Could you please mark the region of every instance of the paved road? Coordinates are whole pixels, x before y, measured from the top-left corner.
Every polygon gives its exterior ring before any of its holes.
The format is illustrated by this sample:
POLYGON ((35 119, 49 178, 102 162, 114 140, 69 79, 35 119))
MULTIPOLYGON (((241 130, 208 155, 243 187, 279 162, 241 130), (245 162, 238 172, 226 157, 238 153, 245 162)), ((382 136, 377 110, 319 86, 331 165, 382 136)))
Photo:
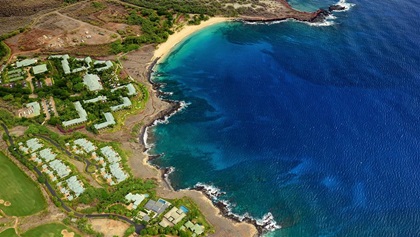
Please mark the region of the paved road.
MULTIPOLYGON (((145 227, 144 225, 138 224, 133 221, 127 217, 115 214, 85 214, 77 212, 67 206, 64 202, 58 195, 48 181, 46 181, 45 184, 51 195, 57 198, 60 202, 63 209, 68 212, 73 212, 76 217, 82 218, 84 217, 92 219, 95 218, 116 218, 122 221, 124 221, 135 227, 136 233, 140 234, 140 233, 145 227)), ((75 157, 70 152, 63 148, 57 143, 53 140, 43 135, 36 135, 43 138, 47 140, 60 149, 70 155, 68 156, 75 157)), ((0 126, 4 129, 12 148, 13 146, 16 150, 15 144, 13 139, 10 135, 7 126, 2 122, 0 122, 0 126)), ((42 172, 35 166, 34 169, 38 176, 42 176, 42 172)), ((24 157, 19 154, 22 158, 24 157)))

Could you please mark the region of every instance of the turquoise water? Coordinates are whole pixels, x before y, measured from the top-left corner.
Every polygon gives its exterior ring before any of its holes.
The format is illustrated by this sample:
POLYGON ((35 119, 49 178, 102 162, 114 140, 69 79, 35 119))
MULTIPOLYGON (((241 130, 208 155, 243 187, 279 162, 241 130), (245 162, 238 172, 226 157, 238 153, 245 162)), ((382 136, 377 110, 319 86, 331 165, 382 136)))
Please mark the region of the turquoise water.
MULTIPOLYGON (((224 192, 220 199, 229 201, 233 212, 240 214, 248 213, 256 219, 270 212, 281 229, 270 234, 278 236, 420 236, 420 178, 419 174, 420 108, 420 17, 419 2, 412 0, 402 2, 357 0, 349 11, 336 13, 332 25, 320 27, 296 22, 286 22, 268 25, 253 25, 238 23, 224 23, 210 27, 193 35, 177 47, 165 61, 158 66, 154 81, 164 84, 162 91, 171 92, 164 98, 186 102, 187 106, 164 123, 150 129, 149 142, 155 144, 149 152, 163 155, 153 162, 163 167, 174 166, 176 171, 169 176, 175 189, 189 188, 199 183, 210 184, 224 192)), ((317 6, 301 2, 300 8, 317 6)), ((329 2, 314 2, 327 7, 329 2)))

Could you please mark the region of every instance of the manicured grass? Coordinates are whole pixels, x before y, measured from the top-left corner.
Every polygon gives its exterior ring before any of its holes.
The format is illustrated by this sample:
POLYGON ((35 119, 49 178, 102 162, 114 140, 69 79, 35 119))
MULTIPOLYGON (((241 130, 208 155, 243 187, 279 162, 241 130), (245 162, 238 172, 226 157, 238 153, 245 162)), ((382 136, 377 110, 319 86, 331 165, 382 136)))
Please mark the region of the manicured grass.
POLYGON ((0 198, 11 203, 11 205, 7 207, 0 203, 0 207, 8 216, 25 216, 34 214, 41 211, 47 207, 46 203, 36 183, 28 177, 7 157, 2 153, 0 151, 0 198))
MULTIPOLYGON (((39 226, 29 230, 21 235, 23 237, 62 237, 61 230, 66 229, 70 232, 75 232, 74 230, 62 224, 58 223, 50 223, 52 224, 47 224, 39 226)), ((74 237, 81 237, 79 234, 75 233, 74 237)))
POLYGON ((0 237, 20 237, 15 233, 15 229, 14 228, 10 228, 8 229, 7 229, 4 231, 0 233, 0 237))

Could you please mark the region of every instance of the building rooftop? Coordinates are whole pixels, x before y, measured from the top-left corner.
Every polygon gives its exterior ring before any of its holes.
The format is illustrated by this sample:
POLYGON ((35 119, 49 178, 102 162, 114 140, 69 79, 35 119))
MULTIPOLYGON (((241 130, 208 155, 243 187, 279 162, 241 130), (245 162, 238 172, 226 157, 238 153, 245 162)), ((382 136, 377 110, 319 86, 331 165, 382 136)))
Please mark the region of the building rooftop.
POLYGON ((100 79, 97 75, 93 74, 86 74, 83 79, 83 83, 87 86, 90 91, 98 91, 103 89, 102 85, 100 81, 100 79))
POLYGON ((43 144, 37 139, 39 138, 32 138, 28 140, 27 139, 26 143, 28 147, 31 151, 32 152, 36 151, 43 147, 43 144))
POLYGON ((39 153, 40 157, 46 161, 47 162, 49 162, 55 159, 57 155, 56 154, 52 152, 50 148, 48 148, 41 150, 39 153))
POLYGON ((90 141, 86 139, 82 138, 83 139, 78 139, 74 141, 74 144, 79 145, 85 152, 89 153, 95 151, 97 149, 95 145, 90 141))
POLYGON ((35 116, 39 116, 41 112, 41 108, 39 103, 37 102, 33 102, 26 104, 27 109, 28 108, 31 108, 33 110, 32 115, 35 116))
POLYGON ((120 155, 116 152, 114 151, 112 147, 108 146, 107 146, 100 149, 101 153, 105 156, 110 163, 116 163, 120 161, 121 159, 120 155))
POLYGON ((97 61, 93 64, 95 65, 100 64, 105 64, 105 66, 100 68, 96 68, 96 71, 99 71, 97 72, 101 71, 106 70, 112 67, 113 65, 111 61, 97 61))
POLYGON ((126 200, 133 203, 133 209, 136 209, 141 202, 146 198, 146 195, 140 194, 134 194, 130 193, 125 196, 126 200))
POLYGON ((49 163, 49 164, 51 168, 55 171, 60 178, 63 178, 69 175, 71 171, 70 170, 66 165, 59 160, 54 160, 49 163))
POLYGON ((119 183, 123 181, 128 178, 127 174, 124 172, 118 163, 113 163, 109 166, 111 174, 114 176, 117 181, 117 183, 119 183))
POLYGON ((158 215, 164 212, 171 204, 168 202, 162 199, 157 200, 159 201, 150 200, 146 203, 145 208, 154 212, 158 214, 158 215))
POLYGON ((39 65, 32 67, 33 71, 35 75, 43 73, 48 71, 47 66, 46 64, 42 64, 40 65, 39 65))
POLYGON ((132 96, 137 94, 136 90, 133 84, 131 83, 129 84, 117 87, 111 90, 111 92, 113 92, 120 89, 125 88, 127 88, 128 92, 127 94, 128 96, 132 96))
POLYGON ((111 111, 117 111, 127 107, 130 107, 132 104, 129 98, 127 97, 121 97, 122 101, 123 100, 122 104, 116 105, 117 106, 112 106, 110 107, 111 111))
POLYGON ((78 118, 71 120, 67 121, 63 121, 63 126, 65 126, 66 127, 75 125, 86 122, 87 120, 87 113, 84 109, 79 101, 75 102, 74 103, 75 107, 77 112, 78 112, 79 118, 78 118))
POLYGON ((94 125, 95 129, 99 130, 115 124, 116 124, 115 120, 112 114, 112 113, 107 112, 105 113, 104 114, 106 121, 102 123, 96 124, 94 125))
POLYGON ((107 99, 107 97, 105 96, 98 96, 98 97, 87 100, 82 101, 85 103, 95 103, 101 101, 106 101, 107 99))
POLYGON ((84 192, 85 189, 84 188, 81 182, 81 181, 78 180, 76 176, 73 176, 66 180, 66 181, 70 190, 72 190, 75 194, 76 198, 77 197, 84 192))
POLYGON ((37 60, 35 59, 27 59, 20 61, 16 62, 16 67, 26 67, 37 63, 37 60))
MULTIPOLYGON (((186 215, 183 210, 176 208, 178 207, 173 207, 171 210, 164 215, 165 219, 166 219, 171 223, 174 225, 176 224, 183 219, 186 215)), ((164 227, 166 227, 165 225, 164 227)))

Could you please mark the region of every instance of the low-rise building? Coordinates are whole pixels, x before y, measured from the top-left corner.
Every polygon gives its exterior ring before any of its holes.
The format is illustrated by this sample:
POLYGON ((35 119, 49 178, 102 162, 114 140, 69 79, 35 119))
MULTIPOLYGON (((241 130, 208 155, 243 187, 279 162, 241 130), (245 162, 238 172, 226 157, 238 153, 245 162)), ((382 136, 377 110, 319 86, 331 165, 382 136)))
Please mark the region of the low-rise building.
POLYGON ((68 121, 64 121, 63 124, 64 128, 65 127, 71 126, 83 123, 87 121, 87 113, 85 109, 84 109, 79 101, 75 102, 74 103, 75 107, 77 112, 78 112, 79 118, 73 119, 68 121))
POLYGON ((105 128, 109 126, 114 125, 116 124, 115 120, 112 114, 108 112, 104 113, 104 114, 106 121, 102 123, 96 124, 94 125, 95 129, 99 130, 105 128))
POLYGON ((39 138, 32 138, 28 140, 27 139, 26 144, 31 152, 34 152, 38 150, 43 147, 43 144, 37 139, 39 138))
POLYGON ((84 191, 85 190, 81 181, 78 180, 76 176, 73 176, 66 180, 66 181, 69 188, 71 190, 74 192, 76 198, 77 197, 81 195, 84 191))
POLYGON ((152 200, 150 200, 146 203, 145 208, 156 213, 158 215, 162 214, 171 204, 168 202, 162 199, 160 199, 156 201, 152 200))
POLYGON ((46 64, 40 64, 42 65, 38 65, 33 67, 32 68, 34 75, 36 75, 47 72, 48 71, 47 66, 46 64))
POLYGON ((118 105, 114 106, 112 106, 110 107, 111 111, 116 111, 126 108, 131 107, 132 104, 129 98, 127 97, 121 97, 122 101, 122 103, 118 105))
POLYGON ((73 143, 81 147, 85 152, 90 153, 96 150, 97 149, 95 145, 90 141, 86 139, 82 138, 80 139, 76 139, 73 143))
POLYGON ((35 59, 25 59, 21 61, 17 61, 16 63, 16 67, 18 68, 22 67, 26 67, 37 63, 37 60, 35 59))
POLYGON ((159 224, 160 225, 163 227, 166 227, 175 225, 179 222, 186 216, 185 209, 182 208, 178 209, 177 207, 173 207, 170 211, 165 214, 163 219, 162 220, 159 224))
POLYGON ((107 100, 107 97, 105 96, 100 96, 87 100, 82 101, 86 104, 87 103, 95 103, 100 101, 102 102, 107 100))
POLYGON ((100 80, 99 76, 94 74, 86 74, 83 79, 83 82, 87 87, 89 91, 98 91, 103 89, 103 87, 100 80))
POLYGON ((47 162, 49 162, 53 160, 55 160, 56 156, 57 156, 56 154, 52 152, 50 148, 48 148, 41 150, 39 153, 40 157, 47 162))
POLYGON ((33 102, 26 104, 26 107, 32 109, 32 113, 30 115, 35 117, 40 115, 41 113, 41 107, 39 103, 37 102, 33 102))
POLYGON ((129 96, 133 96, 137 94, 136 90, 133 84, 131 83, 129 83, 129 84, 117 87, 111 90, 111 92, 113 92, 120 89, 126 88, 128 91, 127 95, 129 96))
POLYGON ((137 208, 140 204, 147 196, 143 194, 136 194, 128 193, 125 197, 125 199, 129 202, 133 204, 132 208, 134 209, 138 209, 137 208))
POLYGON ((51 168, 55 171, 60 178, 63 178, 69 175, 71 172, 70 168, 68 167, 63 163, 59 160, 54 160, 49 163, 49 164, 51 168))

